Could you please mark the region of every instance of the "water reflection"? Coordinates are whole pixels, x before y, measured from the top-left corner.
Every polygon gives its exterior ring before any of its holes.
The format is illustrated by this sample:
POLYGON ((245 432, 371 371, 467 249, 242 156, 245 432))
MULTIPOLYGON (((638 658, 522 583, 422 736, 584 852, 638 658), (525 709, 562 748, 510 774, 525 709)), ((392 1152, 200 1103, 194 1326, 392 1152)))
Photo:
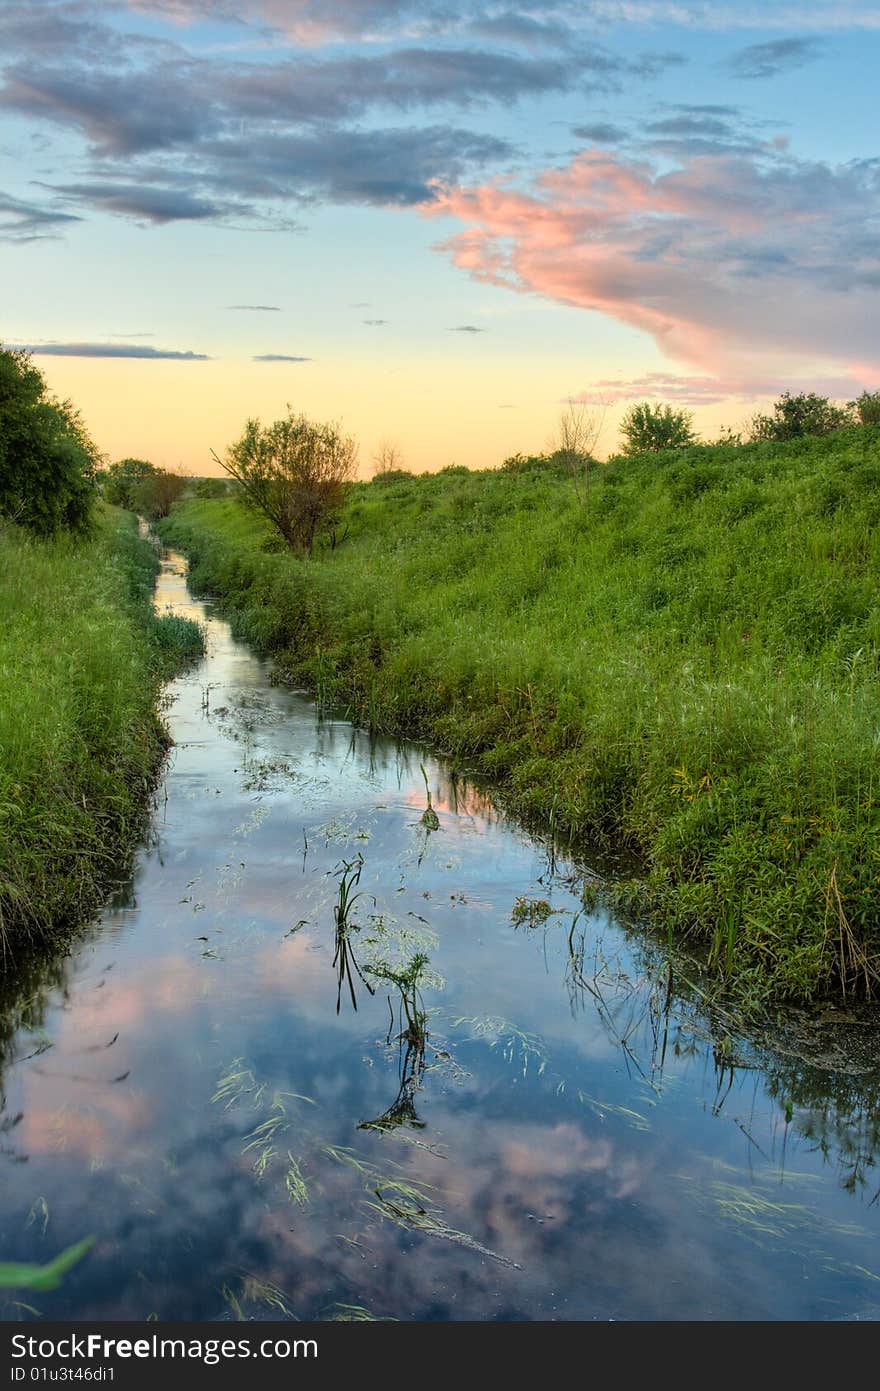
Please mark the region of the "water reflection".
MULTIPOLYGON (((880 1264, 876 1013, 816 1019, 794 1012, 747 1035, 648 939, 582 906, 583 882, 608 866, 575 864, 547 831, 535 839, 508 823, 480 790, 415 747, 370 737, 271 682, 269 672, 212 616, 208 659, 172 687, 170 712, 176 743, 148 842, 104 914, 68 955, 27 961, 3 980, 0 1004, 0 1249, 6 1259, 44 1263, 89 1233, 97 1243, 56 1289, 27 1297, 8 1290, 5 1317, 110 1318, 350 1317, 445 1318, 826 1318, 870 1315, 880 1264)), ((163 571, 161 601, 200 618, 174 557, 163 571)))

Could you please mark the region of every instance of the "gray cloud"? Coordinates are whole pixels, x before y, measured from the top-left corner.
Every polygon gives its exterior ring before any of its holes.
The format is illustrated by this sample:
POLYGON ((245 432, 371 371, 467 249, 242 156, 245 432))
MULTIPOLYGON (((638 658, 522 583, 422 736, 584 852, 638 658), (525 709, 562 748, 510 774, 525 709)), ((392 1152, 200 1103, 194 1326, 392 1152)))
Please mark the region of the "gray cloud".
POLYGON ((533 14, 511 9, 499 13, 495 12, 486 14, 473 20, 470 25, 470 31, 479 36, 506 43, 515 43, 532 50, 550 47, 569 47, 575 38, 571 27, 559 21, 535 18, 533 14))
POLYGON ((628 134, 622 128, 613 124, 604 122, 599 122, 594 124, 580 125, 571 128, 573 136, 577 139, 600 145, 612 145, 620 143, 626 140, 628 134))
POLYGON ((782 72, 797 68, 819 57, 822 52, 822 45, 814 38, 792 37, 748 46, 740 50, 729 59, 726 65, 733 75, 741 78, 756 79, 770 78, 782 72))
POLYGON ((86 175, 45 184, 77 205, 153 223, 212 220, 289 229, 276 205, 319 201, 405 206, 432 200, 437 186, 461 179, 480 166, 503 167, 517 152, 507 139, 448 120, 393 125, 389 113, 492 108, 562 92, 616 91, 634 77, 647 78, 681 58, 677 54, 615 55, 596 43, 581 14, 562 5, 548 16, 514 0, 502 8, 488 0, 343 0, 332 7, 315 0, 42 0, 38 23, 31 2, 0 0, 0 110, 53 125, 87 140, 93 160, 86 175), (206 40, 187 26, 205 18, 233 26, 229 41, 206 40), (176 24, 171 42, 154 23, 138 28, 138 13, 176 24), (342 37, 371 39, 348 51, 334 41, 342 37))
POLYGON ((626 67, 618 60, 598 51, 571 58, 535 58, 470 49, 408 47, 389 54, 315 59, 295 56, 284 62, 228 65, 181 57, 131 71, 111 71, 88 64, 20 62, 7 68, 0 94, 0 107, 77 129, 89 139, 99 155, 116 157, 194 147, 204 140, 241 130, 244 122, 264 123, 267 130, 350 120, 377 106, 405 111, 439 105, 482 106, 571 88, 589 76, 592 85, 609 85, 626 67))
POLYGON ((28 242, 57 235, 66 225, 82 220, 76 216, 21 200, 0 192, 0 241, 28 242))
POLYGON ((34 118, 43 118, 81 131, 92 141, 99 155, 125 156, 189 145, 220 124, 213 99, 192 78, 191 65, 156 68, 149 72, 115 74, 82 64, 59 67, 20 64, 7 69, 5 85, 0 90, 0 107, 34 118))
POLYGON ((877 28, 876 7, 861 0, 812 0, 808 7, 789 0, 653 0, 624 6, 613 0, 560 0, 525 3, 509 0, 503 10, 492 0, 337 0, 331 5, 325 0, 128 0, 132 8, 185 21, 208 17, 233 22, 263 22, 302 42, 319 43, 358 36, 387 37, 409 32, 445 34, 480 23, 497 23, 505 41, 529 43, 530 23, 537 26, 543 23, 574 31, 627 17, 655 24, 687 25, 720 30, 799 26, 816 30, 877 28), (542 10, 550 10, 553 19, 541 20, 534 18, 542 10))
POLYGON ((254 305, 241 304, 226 306, 228 310, 258 312, 280 312, 280 307, 272 305, 254 305))
POLYGON ((650 123, 647 127, 648 132, 666 135, 687 136, 714 136, 729 137, 733 131, 729 122, 717 116, 683 113, 678 115, 650 123))
POLYGON ((203 184, 236 193, 243 198, 308 202, 318 198, 332 202, 406 206, 432 200, 436 183, 456 182, 468 168, 507 158, 514 152, 506 141, 446 126, 369 129, 328 128, 325 132, 300 135, 269 134, 259 137, 206 142, 201 151, 201 177, 203 184))
MULTIPOLYGON (((202 220, 220 217, 232 210, 232 205, 194 196, 181 190, 140 184, 124 184, 96 182, 44 186, 78 203, 159 224, 183 220, 202 220)), ((240 204, 234 210, 241 212, 240 204)))
POLYGON ((117 358, 153 360, 205 361, 210 360, 206 355, 188 351, 164 350, 142 345, 131 345, 79 342, 81 343, 51 343, 18 345, 34 355, 49 356, 63 356, 89 358, 117 358))
POLYGON ((368 326, 385 326, 389 321, 382 319, 368 319, 361 321, 368 326))
POLYGON ((308 362, 313 361, 312 357, 304 356, 300 356, 272 353, 255 355, 252 360, 256 362, 264 362, 268 363, 277 362, 287 362, 291 363, 308 362))
POLYGON ((697 156, 757 155, 768 149, 767 139, 756 131, 754 124, 744 121, 737 107, 710 104, 706 105, 675 104, 668 108, 670 114, 649 123, 644 130, 643 144, 649 150, 679 159, 688 159, 697 156))
POLYGON ((473 334, 481 333, 486 331, 484 328, 472 325, 458 325, 451 328, 447 331, 473 334))
POLYGON ((643 79, 652 79, 670 68, 684 65, 688 61, 683 54, 673 51, 658 53, 647 53, 627 64, 627 71, 643 79))

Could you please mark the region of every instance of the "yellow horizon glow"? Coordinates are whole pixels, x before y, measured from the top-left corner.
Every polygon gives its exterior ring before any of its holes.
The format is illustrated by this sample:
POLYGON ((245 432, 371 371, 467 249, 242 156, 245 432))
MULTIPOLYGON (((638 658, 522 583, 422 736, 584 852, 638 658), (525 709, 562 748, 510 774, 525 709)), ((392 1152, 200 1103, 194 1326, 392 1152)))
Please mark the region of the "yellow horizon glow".
MULTIPOLYGON (((200 362, 35 356, 51 392, 74 403, 97 445, 110 461, 130 456, 147 458, 157 466, 194 475, 219 475, 222 471, 210 451, 221 456, 253 416, 267 424, 286 415, 288 405, 313 419, 338 421, 359 443, 359 476, 372 476, 373 456, 384 439, 398 445, 404 466, 415 472, 434 471, 452 463, 477 469, 496 466, 512 453, 539 453, 549 448, 565 402, 559 386, 589 375, 582 365, 575 371, 570 357, 542 351, 533 360, 516 357, 476 361, 468 355, 409 358, 401 352, 365 363, 362 356, 293 364, 227 360, 200 362)), ((759 403, 736 401, 694 408, 696 428, 709 439, 727 425, 737 428, 759 403)), ((597 452, 603 458, 618 447, 618 421, 628 402, 608 406, 597 452)), ((637 376, 641 365, 633 362, 630 370, 637 376)))

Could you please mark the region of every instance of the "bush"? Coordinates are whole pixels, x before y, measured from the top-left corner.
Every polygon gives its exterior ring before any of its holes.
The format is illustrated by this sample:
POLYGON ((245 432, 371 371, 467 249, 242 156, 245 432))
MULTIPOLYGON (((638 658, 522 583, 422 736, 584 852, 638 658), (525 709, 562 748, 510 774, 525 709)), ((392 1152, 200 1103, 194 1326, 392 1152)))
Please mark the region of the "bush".
POLYGON ((872 392, 863 391, 857 399, 847 404, 861 425, 871 425, 880 424, 880 390, 872 392))
POLYGON ((221 478, 209 477, 203 477, 196 482, 194 492, 197 497, 205 499, 215 499, 227 497, 229 492, 229 480, 221 478))
POLYGON ((852 415, 848 409, 834 404, 827 398, 811 392, 795 394, 784 392, 774 405, 772 415, 756 414, 751 423, 750 438, 755 441, 764 440, 784 441, 807 436, 823 436, 852 424, 852 415))
POLYGON ((692 412, 682 409, 676 409, 668 405, 652 405, 649 401, 632 405, 622 418, 620 429, 624 442, 624 453, 628 455, 685 447, 696 442, 696 436, 692 427, 693 417, 692 412))
POLYGON ((100 456, 79 415, 69 401, 60 402, 49 394, 43 377, 25 351, 0 349, 0 514, 41 535, 51 535, 65 529, 80 533, 88 530, 97 493, 96 471, 100 456))

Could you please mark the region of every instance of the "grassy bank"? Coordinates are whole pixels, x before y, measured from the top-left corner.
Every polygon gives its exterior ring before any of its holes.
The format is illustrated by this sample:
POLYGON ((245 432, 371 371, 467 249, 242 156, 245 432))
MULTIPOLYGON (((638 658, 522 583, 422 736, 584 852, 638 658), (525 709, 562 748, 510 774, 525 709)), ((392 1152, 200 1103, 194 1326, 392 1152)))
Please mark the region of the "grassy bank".
POLYGON ((348 505, 345 543, 303 562, 274 549, 265 527, 233 502, 196 501, 180 505, 162 531, 191 555, 195 585, 223 596, 237 632, 278 657, 283 670, 376 729, 419 735, 496 781, 506 802, 522 812, 544 814, 575 837, 605 837, 643 852, 646 876, 614 890, 621 903, 705 944, 713 970, 748 999, 876 993, 880 972, 880 742, 878 563, 880 559, 880 429, 869 428, 783 444, 704 447, 596 465, 587 507, 578 506, 569 481, 545 466, 381 480, 357 486, 348 505))
POLYGON ((154 615, 150 598, 158 564, 154 547, 139 537, 132 515, 104 508, 90 540, 39 540, 8 524, 0 529, 0 932, 2 951, 15 957, 30 943, 62 932, 94 910, 142 826, 148 797, 168 740, 155 708, 160 685, 182 658, 201 647, 201 635, 195 625, 154 615))

